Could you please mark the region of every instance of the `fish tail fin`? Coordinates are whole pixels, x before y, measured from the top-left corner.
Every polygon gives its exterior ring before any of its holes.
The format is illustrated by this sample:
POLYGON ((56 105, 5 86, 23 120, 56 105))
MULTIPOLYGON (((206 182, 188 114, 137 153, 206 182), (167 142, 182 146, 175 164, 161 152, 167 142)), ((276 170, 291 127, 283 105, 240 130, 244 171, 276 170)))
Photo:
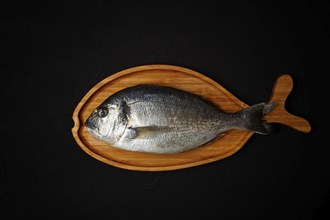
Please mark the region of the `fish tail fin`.
POLYGON ((244 128, 255 132, 261 134, 265 135, 274 133, 274 129, 273 125, 270 124, 265 121, 263 117, 270 112, 271 112, 274 107, 275 107, 275 102, 270 102, 272 103, 260 103, 247 108, 243 110, 239 113, 241 117, 245 120, 244 127, 244 128))

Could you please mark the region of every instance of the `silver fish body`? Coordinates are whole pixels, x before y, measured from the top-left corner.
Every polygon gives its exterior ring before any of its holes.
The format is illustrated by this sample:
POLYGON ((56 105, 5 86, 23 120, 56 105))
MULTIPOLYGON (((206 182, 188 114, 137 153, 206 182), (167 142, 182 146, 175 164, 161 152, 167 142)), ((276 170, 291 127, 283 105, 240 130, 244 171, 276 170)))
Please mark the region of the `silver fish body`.
POLYGON ((218 138, 225 132, 232 129, 252 130, 257 133, 264 134, 272 133, 272 126, 263 121, 263 116, 272 110, 274 103, 261 103, 242 110, 236 113, 227 113, 220 110, 217 106, 206 100, 196 95, 180 90, 169 87, 147 84, 145 85, 138 85, 124 89, 112 95, 99 106, 95 109, 85 123, 87 130, 95 137, 115 147, 131 151, 135 151, 151 153, 177 153, 185 151, 201 146, 218 138))

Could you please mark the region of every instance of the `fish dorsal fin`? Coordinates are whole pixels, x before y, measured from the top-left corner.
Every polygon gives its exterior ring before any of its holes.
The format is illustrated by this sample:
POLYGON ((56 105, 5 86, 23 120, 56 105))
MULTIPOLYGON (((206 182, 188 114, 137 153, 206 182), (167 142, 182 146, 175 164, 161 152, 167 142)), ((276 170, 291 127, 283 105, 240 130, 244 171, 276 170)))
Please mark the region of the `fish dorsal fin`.
POLYGON ((143 138, 143 139, 146 138, 153 137, 156 135, 163 134, 167 132, 173 131, 174 128, 166 126, 160 126, 150 125, 152 126, 136 127, 132 127, 128 128, 130 131, 130 139, 143 138))

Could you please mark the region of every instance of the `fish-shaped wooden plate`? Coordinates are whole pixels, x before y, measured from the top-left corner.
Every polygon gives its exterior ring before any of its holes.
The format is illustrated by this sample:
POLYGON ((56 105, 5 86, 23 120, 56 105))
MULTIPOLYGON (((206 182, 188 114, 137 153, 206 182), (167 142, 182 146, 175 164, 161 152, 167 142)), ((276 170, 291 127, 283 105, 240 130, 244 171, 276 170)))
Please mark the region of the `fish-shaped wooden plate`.
MULTIPOLYGON (((243 146, 254 133, 250 131, 231 130, 218 140, 206 145, 184 152, 176 154, 155 154, 127 151, 112 147, 103 142, 96 139, 90 135, 84 127, 84 123, 93 110, 99 105, 108 97, 114 93, 125 88, 139 84, 156 84, 169 86, 193 93, 211 101, 217 105, 225 112, 236 112, 249 106, 237 98, 216 82, 209 78, 193 70, 181 67, 169 65, 146 65, 127 69, 112 75, 103 80, 93 87, 83 98, 77 106, 73 114, 74 126, 72 130, 73 137, 82 149, 88 154, 96 159, 113 166, 130 170, 147 171, 158 171, 173 170, 191 167, 208 163, 220 160, 229 156, 240 150, 243 146)), ((280 123, 302 132, 308 133, 311 129, 310 125, 307 120, 293 115, 286 111, 285 106, 285 102, 287 97, 291 91, 293 86, 292 78, 289 75, 285 74, 279 77, 275 82, 272 96, 270 100, 277 104, 273 111, 265 117, 268 122, 280 123)))

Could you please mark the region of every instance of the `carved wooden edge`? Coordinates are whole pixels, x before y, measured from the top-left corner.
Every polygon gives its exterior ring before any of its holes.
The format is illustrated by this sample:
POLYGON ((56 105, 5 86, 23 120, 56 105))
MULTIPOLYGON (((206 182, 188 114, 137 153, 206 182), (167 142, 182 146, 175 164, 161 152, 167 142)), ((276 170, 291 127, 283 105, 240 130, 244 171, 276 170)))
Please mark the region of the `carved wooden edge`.
MULTIPOLYGON (((99 89, 106 84, 118 78, 134 72, 157 69, 180 71, 200 78, 211 84, 231 98, 232 100, 243 108, 249 107, 248 105, 241 101, 216 82, 209 78, 195 71, 185 68, 176 66, 159 64, 155 64, 153 65, 147 65, 135 67, 123 70, 104 79, 97 84, 84 96, 75 109, 72 118, 74 122, 74 126, 72 129, 72 133, 74 138, 80 147, 88 154, 98 160, 113 166, 125 169, 139 171, 165 171, 174 170, 192 167, 217 161, 233 154, 240 150, 247 141, 253 134, 253 132, 249 132, 242 140, 241 144, 237 145, 234 149, 225 154, 195 162, 175 165, 163 166, 142 166, 130 165, 110 160, 99 155, 90 150, 82 141, 79 136, 80 122, 79 113, 81 109, 91 96, 99 89)), ((283 76, 278 77, 274 84, 272 95, 269 102, 274 102, 277 104, 271 113, 265 116, 265 119, 269 122, 279 123, 293 128, 299 131, 307 133, 311 131, 311 127, 309 123, 306 119, 294 115, 288 112, 285 108, 285 102, 293 87, 293 82, 291 76, 287 74, 281 75, 283 76)))
POLYGON ((73 113, 72 118, 74 122, 74 126, 72 129, 72 133, 74 138, 80 147, 88 154, 94 158, 100 161, 113 166, 125 169, 139 171, 167 171, 180 169, 187 168, 209 163, 214 162, 227 157, 235 153, 243 147, 246 142, 253 134, 253 132, 249 132, 242 140, 241 144, 236 146, 234 149, 224 154, 214 157, 198 161, 187 163, 174 165, 164 166, 142 166, 130 165, 118 162, 105 158, 100 155, 95 153, 87 147, 86 147, 79 136, 79 132, 81 124, 79 115, 80 111, 84 105, 95 92, 103 86, 108 83, 116 79, 129 74, 140 71, 159 69, 183 72, 194 76, 202 79, 207 82, 211 84, 224 93, 234 102, 243 108, 247 108, 249 106, 237 98, 231 93, 223 87, 213 80, 202 74, 187 68, 177 66, 161 64, 154 64, 152 65, 146 65, 129 68, 114 74, 108 77, 101 81, 91 88, 78 104, 73 113))
POLYGON ((308 133, 311 131, 311 126, 309 122, 305 119, 301 117, 292 114, 286 110, 285 106, 287 98, 291 92, 293 88, 293 82, 292 77, 288 74, 284 74, 277 78, 274 84, 271 98, 270 98, 269 102, 275 102, 276 104, 275 108, 267 115, 266 114, 265 119, 269 122, 279 123, 290 127, 296 130, 301 132, 308 133))

